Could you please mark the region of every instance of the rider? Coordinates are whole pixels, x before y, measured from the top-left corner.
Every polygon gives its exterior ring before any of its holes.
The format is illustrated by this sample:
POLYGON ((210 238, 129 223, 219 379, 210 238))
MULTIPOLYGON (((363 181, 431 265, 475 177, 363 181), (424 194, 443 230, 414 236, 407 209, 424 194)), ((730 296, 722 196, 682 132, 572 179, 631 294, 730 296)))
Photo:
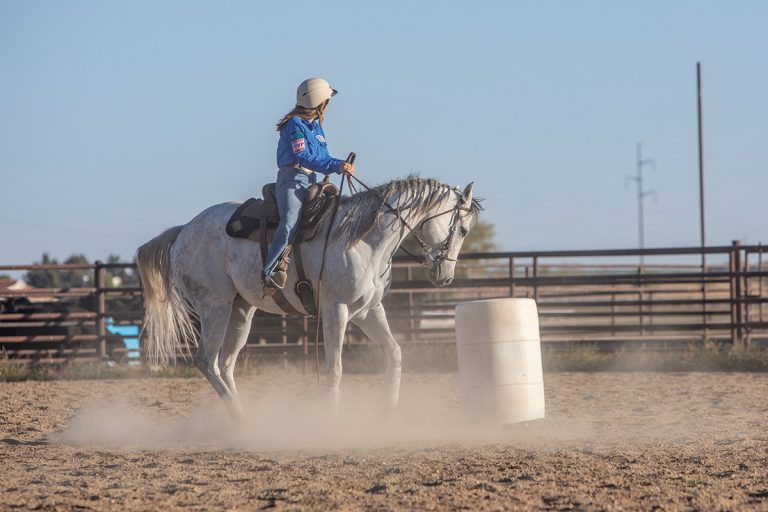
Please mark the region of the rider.
POLYGON ((262 270, 265 288, 282 289, 287 279, 286 272, 275 271, 281 255, 295 234, 309 186, 318 181, 317 174, 341 173, 354 174, 354 165, 330 156, 322 127, 325 112, 330 98, 338 92, 331 88, 327 81, 321 78, 309 78, 301 83, 297 90, 296 106, 277 123, 277 130, 280 134, 277 150, 277 164, 279 168, 276 184, 276 197, 280 220, 269 247, 267 259, 262 270))

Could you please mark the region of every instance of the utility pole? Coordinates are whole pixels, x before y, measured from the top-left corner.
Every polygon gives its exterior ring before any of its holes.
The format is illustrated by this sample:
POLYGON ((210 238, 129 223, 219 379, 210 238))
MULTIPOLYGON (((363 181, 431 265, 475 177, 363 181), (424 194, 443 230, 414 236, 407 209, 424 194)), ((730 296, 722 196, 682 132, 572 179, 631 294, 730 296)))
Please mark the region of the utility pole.
MULTIPOLYGON (((636 147, 636 176, 626 176, 627 181, 635 182, 637 186, 638 231, 638 243, 641 250, 645 248, 644 236, 644 201, 646 197, 652 196, 656 197, 655 190, 645 190, 643 183, 643 168, 650 164, 655 171, 655 161, 652 159, 643 159, 642 154, 642 144, 638 143, 636 147)), ((640 258, 641 270, 644 263, 644 257, 641 253, 640 258)))
POLYGON ((702 251, 702 269, 706 268, 706 257, 703 251, 706 245, 705 228, 704 186, 703 148, 702 94, 701 63, 698 61, 696 66, 697 72, 697 101, 698 135, 698 153, 699 173, 700 227, 700 240, 702 251))
POLYGON ((702 322, 704 327, 703 332, 703 338, 705 341, 708 336, 707 322, 708 322, 707 292, 706 281, 706 254, 704 249, 706 245, 705 229, 704 184, 703 149, 702 104, 702 95, 701 62, 696 62, 697 88, 697 112, 698 146, 699 180, 699 197, 700 203, 699 207, 700 227, 701 261, 702 283, 702 322))

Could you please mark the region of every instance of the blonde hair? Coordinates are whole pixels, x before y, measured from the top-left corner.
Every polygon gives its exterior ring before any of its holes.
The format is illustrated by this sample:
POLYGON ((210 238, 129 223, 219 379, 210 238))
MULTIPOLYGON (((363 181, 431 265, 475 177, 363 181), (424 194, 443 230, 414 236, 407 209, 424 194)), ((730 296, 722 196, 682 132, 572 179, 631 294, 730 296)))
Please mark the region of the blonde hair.
POLYGON ((326 100, 316 108, 308 108, 297 105, 278 122, 276 126, 277 131, 280 131, 283 127, 292 117, 297 116, 308 121, 315 119, 317 119, 319 124, 322 125, 324 120, 324 113, 328 104, 328 100, 326 100))

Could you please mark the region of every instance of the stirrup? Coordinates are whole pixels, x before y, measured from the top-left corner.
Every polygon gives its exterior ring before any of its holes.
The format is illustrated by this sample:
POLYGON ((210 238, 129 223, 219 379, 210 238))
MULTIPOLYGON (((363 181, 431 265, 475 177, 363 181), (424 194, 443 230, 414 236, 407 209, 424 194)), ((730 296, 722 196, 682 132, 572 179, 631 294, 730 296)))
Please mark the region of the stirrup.
POLYGON ((277 271, 273 273, 263 275, 264 284, 266 288, 269 288, 275 290, 282 290, 284 287, 287 280, 287 274, 282 271, 277 271))

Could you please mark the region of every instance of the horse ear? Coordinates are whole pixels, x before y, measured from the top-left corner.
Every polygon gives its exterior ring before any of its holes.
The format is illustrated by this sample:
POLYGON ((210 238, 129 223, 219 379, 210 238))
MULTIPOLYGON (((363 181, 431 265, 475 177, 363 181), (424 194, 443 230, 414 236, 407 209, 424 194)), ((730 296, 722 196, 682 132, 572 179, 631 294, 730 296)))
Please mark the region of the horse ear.
POLYGON ((463 194, 462 200, 467 204, 471 205, 472 201, 472 194, 474 183, 475 182, 470 182, 465 188, 463 194))

